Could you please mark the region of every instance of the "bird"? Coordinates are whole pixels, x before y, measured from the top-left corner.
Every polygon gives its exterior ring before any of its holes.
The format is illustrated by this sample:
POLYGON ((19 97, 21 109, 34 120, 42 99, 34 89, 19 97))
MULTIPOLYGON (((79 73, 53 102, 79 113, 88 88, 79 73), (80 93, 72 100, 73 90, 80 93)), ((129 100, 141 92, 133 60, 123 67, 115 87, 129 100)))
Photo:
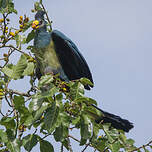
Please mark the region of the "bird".
MULTIPOLYGON (((50 73, 56 75, 54 74, 59 74, 60 79, 67 82, 72 80, 76 80, 81 78, 84 77, 88 79, 94 84, 91 72, 90 71, 89 67, 85 59, 75 44, 66 35, 61 32, 57 30, 51 30, 51 32, 48 32, 47 27, 47 22, 44 17, 45 13, 46 14, 43 10, 38 10, 35 16, 35 19, 32 24, 32 28, 36 30, 35 36, 34 39, 34 53, 36 60, 37 67, 36 70, 36 76, 39 80, 43 75, 50 73)), ((133 123, 129 122, 129 121, 118 116, 107 112, 99 108, 93 104, 91 106, 100 111, 102 115, 102 116, 97 117, 96 115, 94 120, 98 123, 110 123, 112 127, 122 130, 126 132, 130 132, 128 131, 133 128, 133 123)), ((84 85, 85 89, 89 90, 94 86, 89 84, 90 85, 84 85)))

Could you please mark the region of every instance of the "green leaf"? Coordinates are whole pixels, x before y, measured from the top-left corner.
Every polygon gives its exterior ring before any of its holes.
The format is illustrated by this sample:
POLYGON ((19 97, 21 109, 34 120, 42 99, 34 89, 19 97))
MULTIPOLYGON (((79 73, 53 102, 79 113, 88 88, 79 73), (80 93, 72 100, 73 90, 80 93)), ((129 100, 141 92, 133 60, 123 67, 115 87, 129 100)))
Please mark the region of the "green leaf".
MULTIPOLYGON (((23 43, 24 45, 26 42, 26 36, 24 35, 18 35, 20 34, 17 35, 14 37, 16 41, 16 45, 20 50, 23 43)), ((23 30, 24 30, 24 29, 23 28, 23 30)))
POLYGON ((72 84, 70 90, 70 94, 71 100, 76 100, 76 99, 84 96, 84 87, 81 83, 77 81, 78 82, 72 83, 70 84, 72 84))
POLYGON ((15 120, 14 121, 15 117, 4 117, 0 120, 0 124, 3 125, 8 129, 14 129, 16 125, 15 120))
POLYGON ((132 145, 136 142, 132 139, 127 139, 126 143, 127 141, 127 144, 132 145))
POLYGON ((96 141, 95 145, 93 144, 96 148, 97 150, 103 152, 106 148, 106 144, 107 140, 105 138, 101 138, 103 139, 96 141))
POLYGON ((18 62, 14 68, 13 67, 13 71, 12 78, 14 79, 18 79, 22 77, 23 75, 23 73, 27 66, 27 59, 25 55, 21 55, 21 56, 18 62))
POLYGON ((49 133, 50 132, 53 131, 53 127, 55 124, 56 123, 59 112, 59 108, 56 106, 56 102, 53 102, 51 107, 47 109, 47 110, 44 116, 44 121, 45 127, 49 133))
POLYGON ((76 117, 76 118, 72 120, 72 125, 75 125, 80 122, 80 116, 76 117))
POLYGON ((14 95, 14 99, 13 102, 14 100, 14 105, 16 109, 21 109, 19 108, 25 105, 24 98, 23 96, 18 96, 14 95))
POLYGON ((64 140, 63 135, 63 126, 61 125, 58 127, 57 127, 53 135, 54 135, 54 137, 57 142, 62 141, 64 140))
POLYGON ((144 151, 145 152, 150 152, 147 148, 143 147, 144 151))
POLYGON ((57 142, 59 141, 63 142, 65 139, 66 138, 68 137, 68 127, 64 126, 62 124, 58 127, 57 127, 54 133, 54 137, 57 142))
POLYGON ((34 67, 35 67, 33 62, 29 62, 27 65, 27 66, 22 75, 27 76, 31 76, 34 72, 34 67))
POLYGON ((6 132, 2 129, 0 129, 0 141, 5 142, 3 143, 7 143, 8 142, 8 138, 6 132))
POLYGON ((13 4, 12 0, 1 0, 0 3, 0 11, 2 14, 7 13, 13 13, 13 11, 16 15, 17 13, 17 12, 14 8, 14 2, 13 4))
POLYGON ((38 86, 40 88, 44 86, 44 85, 51 84, 51 82, 55 81, 54 80, 52 75, 45 75, 44 77, 43 75, 39 81, 38 86))
POLYGON ((34 116, 34 121, 38 119, 47 108, 48 108, 49 104, 48 102, 43 102, 41 106, 36 112, 34 116))
POLYGON ((10 142, 7 143, 7 148, 12 152, 20 152, 20 148, 21 144, 19 139, 15 139, 14 141, 10 142))
POLYGON ((45 140, 41 140, 40 143, 40 151, 43 152, 54 152, 54 149, 51 143, 45 140))
POLYGON ((35 35, 35 31, 33 29, 28 35, 26 39, 26 43, 29 43, 33 38, 34 40, 35 35))
POLYGON ((40 7, 40 3, 39 2, 35 2, 34 7, 36 11, 41 10, 43 9, 40 7))
POLYGON ((31 113, 38 110, 41 106, 44 101, 43 97, 41 96, 39 97, 37 93, 33 98, 29 105, 29 110, 31 113), (41 98, 40 99, 40 97, 41 97, 41 98))
POLYGON ((31 114, 27 117, 26 118, 25 120, 24 118, 24 124, 25 126, 29 126, 33 123, 34 119, 32 115, 31 114))
POLYGON ((89 79, 85 78, 81 78, 80 81, 83 85, 88 85, 93 86, 93 84, 89 79))
POLYGON ((36 135, 28 135, 23 138, 23 143, 25 150, 28 150, 26 151, 30 152, 34 146, 38 143, 38 136, 36 135))
POLYGON ((81 122, 80 126, 81 124, 80 128, 80 132, 81 138, 80 145, 82 145, 86 144, 87 140, 88 139, 89 139, 91 135, 91 131, 89 129, 89 123, 88 125, 89 121, 89 118, 88 120, 87 116, 83 115, 81 118, 81 122))
POLYGON ((118 142, 113 143, 115 144, 110 144, 108 145, 110 148, 112 152, 118 152, 121 147, 120 143, 118 142))
POLYGON ((94 99, 87 97, 82 97, 78 98, 74 101, 77 102, 82 102, 90 104, 90 105, 93 104, 97 105, 97 103, 94 99))
POLYGON ((8 139, 10 139, 8 140, 13 142, 15 139, 15 135, 14 131, 16 130, 11 129, 7 129, 6 131, 8 139))
POLYGON ((3 68, 2 71, 4 74, 11 78, 13 73, 13 66, 15 65, 9 64, 3 68))

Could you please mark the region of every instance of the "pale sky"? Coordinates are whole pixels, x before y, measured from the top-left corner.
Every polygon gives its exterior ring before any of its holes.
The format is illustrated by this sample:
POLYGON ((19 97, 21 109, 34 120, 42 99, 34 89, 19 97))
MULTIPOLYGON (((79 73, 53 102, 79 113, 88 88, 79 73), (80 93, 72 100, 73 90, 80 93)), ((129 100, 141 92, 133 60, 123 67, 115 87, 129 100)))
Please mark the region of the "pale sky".
MULTIPOLYGON (((152 0, 49 0, 43 0, 45 6, 51 19, 53 20, 53 29, 58 29, 70 38, 77 46, 87 61, 91 70, 95 84, 95 87, 90 91, 88 91, 86 95, 97 100, 99 107, 107 111, 118 115, 129 120, 134 123, 134 128, 126 135, 129 137, 135 139, 136 143, 138 146, 146 143, 152 139, 152 110, 151 112, 152 106, 152 0)), ((15 0, 16 8, 18 10, 18 16, 26 14, 33 20, 33 15, 30 11, 33 5, 33 0, 15 0)), ((18 18, 14 18, 14 23, 15 25, 18 18)), ((18 89, 21 89, 20 84, 17 85, 18 89)), ((23 87, 27 87, 25 83, 23 87)), ((88 150, 88 152, 92 150, 88 150)))

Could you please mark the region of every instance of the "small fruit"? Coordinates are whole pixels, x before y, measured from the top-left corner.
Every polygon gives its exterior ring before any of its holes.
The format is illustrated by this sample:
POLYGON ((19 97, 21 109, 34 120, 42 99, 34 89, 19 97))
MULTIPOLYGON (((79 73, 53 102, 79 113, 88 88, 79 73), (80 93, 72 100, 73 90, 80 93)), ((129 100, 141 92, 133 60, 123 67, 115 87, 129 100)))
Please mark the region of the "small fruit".
POLYGON ((1 24, 4 20, 2 17, 0 20, 0 22, 1 24))
POLYGON ((24 21, 27 23, 29 20, 29 18, 27 16, 24 21))
POLYGON ((8 58, 6 57, 5 56, 4 61, 8 62, 8 58))
POLYGON ((19 32, 19 30, 16 30, 15 32, 16 36, 19 32))
POLYGON ((23 28, 23 25, 20 25, 20 28, 23 28))
MULTIPOLYGON (((4 53, 3 55, 4 57, 8 57, 8 54, 4 53)), ((1 93, 1 88, 0 91, 1 93)))
POLYGON ((23 21, 19 20, 19 23, 22 24, 22 22, 23 21))
POLYGON ((15 33, 14 32, 10 32, 10 34, 13 38, 15 35, 15 33))
POLYGON ((18 17, 21 19, 19 20, 23 20, 23 16, 18 17))
POLYGON ((35 29, 39 28, 38 23, 39 25, 39 21, 38 20, 34 20, 36 21, 33 21, 32 26, 33 29, 35 29))
POLYGON ((63 91, 67 91, 67 89, 65 88, 63 88, 63 91))

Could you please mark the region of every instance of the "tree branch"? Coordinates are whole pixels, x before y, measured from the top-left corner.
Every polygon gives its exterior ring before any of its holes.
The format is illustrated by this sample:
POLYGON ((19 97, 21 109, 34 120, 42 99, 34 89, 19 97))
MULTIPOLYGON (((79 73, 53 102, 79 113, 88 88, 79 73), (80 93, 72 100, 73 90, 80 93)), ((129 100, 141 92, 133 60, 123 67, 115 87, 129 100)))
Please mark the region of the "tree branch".
POLYGON ((143 149, 152 145, 152 140, 146 144, 139 147, 133 150, 132 150, 128 152, 133 152, 137 151, 141 149, 143 149))

